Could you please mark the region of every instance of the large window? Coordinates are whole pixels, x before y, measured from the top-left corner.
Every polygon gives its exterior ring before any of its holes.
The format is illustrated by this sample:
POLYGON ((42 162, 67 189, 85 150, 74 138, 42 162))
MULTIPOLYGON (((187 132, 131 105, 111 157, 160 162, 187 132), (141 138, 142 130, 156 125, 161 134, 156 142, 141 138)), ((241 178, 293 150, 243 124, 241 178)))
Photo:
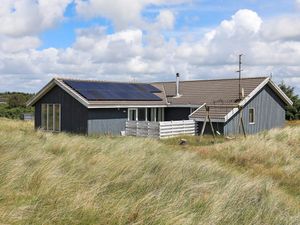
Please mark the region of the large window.
POLYGON ((131 121, 153 121, 155 122, 164 121, 164 108, 130 108, 128 110, 128 120, 131 121))
POLYGON ((249 123, 251 124, 255 124, 255 112, 254 108, 249 108, 249 123))
POLYGON ((45 130, 59 132, 61 129, 61 108, 60 104, 42 104, 41 109, 41 128, 45 130))

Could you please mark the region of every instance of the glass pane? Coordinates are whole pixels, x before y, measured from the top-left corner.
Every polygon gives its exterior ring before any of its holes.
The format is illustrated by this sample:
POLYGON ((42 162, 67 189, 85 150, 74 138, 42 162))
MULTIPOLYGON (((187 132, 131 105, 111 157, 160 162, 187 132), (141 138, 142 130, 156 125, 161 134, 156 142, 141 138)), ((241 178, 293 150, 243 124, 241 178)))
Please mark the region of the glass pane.
POLYGON ((41 107, 41 128, 46 130, 47 128, 47 106, 46 104, 42 104, 41 107))
POLYGON ((147 108, 147 121, 151 121, 151 114, 152 116, 151 112, 152 112, 151 108, 147 108))
POLYGON ((48 106, 48 130, 53 130, 53 118, 54 120, 53 115, 53 106, 54 105, 50 104, 48 106))
POLYGON ((145 118, 146 114, 145 116, 146 110, 145 108, 141 108, 139 109, 138 110, 138 120, 141 121, 145 121, 146 117, 145 118))
POLYGON ((60 131, 60 106, 59 104, 55 104, 54 106, 55 108, 54 112, 55 110, 55 129, 53 130, 57 131, 60 131))
POLYGON ((134 121, 136 120, 136 110, 131 110, 133 109, 129 110, 129 120, 134 121))
POLYGON ((249 109, 249 122, 252 123, 254 122, 254 110, 253 109, 249 109))
POLYGON ((157 108, 156 111, 157 112, 156 115, 157 121, 164 121, 164 108, 157 108))
POLYGON ((149 121, 156 121, 156 108, 151 108, 151 120, 149 121))

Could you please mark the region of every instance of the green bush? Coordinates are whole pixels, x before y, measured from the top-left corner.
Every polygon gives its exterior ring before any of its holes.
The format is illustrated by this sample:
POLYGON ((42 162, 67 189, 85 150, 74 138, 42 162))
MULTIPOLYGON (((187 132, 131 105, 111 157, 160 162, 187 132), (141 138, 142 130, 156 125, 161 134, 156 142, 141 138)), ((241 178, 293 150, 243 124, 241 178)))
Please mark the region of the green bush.
POLYGON ((26 102, 34 95, 32 94, 16 92, 6 92, 4 93, 0 93, 0 98, 4 100, 6 100, 6 104, 0 104, 0 117, 4 117, 14 119, 20 119, 23 113, 33 113, 34 111, 33 107, 26 107, 26 102))
POLYGON ((26 105, 27 97, 23 94, 13 94, 9 96, 8 101, 7 103, 10 108, 25 107, 26 105))
POLYGON ((299 96, 295 94, 294 87, 289 86, 285 84, 282 82, 279 86, 286 95, 293 101, 293 105, 291 106, 287 106, 286 111, 286 119, 289 120, 299 120, 300 118, 300 100, 299 96))
POLYGON ((18 107, 12 108, 7 104, 0 104, 0 117, 4 117, 12 119, 20 119, 22 114, 25 113, 33 113, 34 111, 35 110, 31 107, 18 107))

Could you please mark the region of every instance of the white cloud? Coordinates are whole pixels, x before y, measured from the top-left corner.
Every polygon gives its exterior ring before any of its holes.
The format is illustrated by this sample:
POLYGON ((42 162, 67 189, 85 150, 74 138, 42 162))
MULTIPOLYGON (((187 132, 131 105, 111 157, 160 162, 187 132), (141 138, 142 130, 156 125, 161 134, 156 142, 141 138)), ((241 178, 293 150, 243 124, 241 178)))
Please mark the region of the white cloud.
POLYGON ((161 10, 157 18, 158 23, 157 21, 159 27, 163 29, 172 29, 174 26, 175 21, 175 17, 173 13, 169 10, 161 10))
MULTIPOLYGON (((86 18, 100 17, 104 17, 112 20, 117 29, 125 29, 129 27, 144 27, 145 22, 142 18, 141 14, 143 9, 147 6, 152 4, 155 5, 171 5, 180 3, 184 2, 188 2, 191 0, 116 0, 112 1, 102 0, 76 0, 76 7, 78 14, 86 18)), ((173 25, 173 14, 169 10, 165 10, 160 13, 159 19, 161 23, 165 26, 169 27, 173 25)))
POLYGON ((263 30, 262 35, 263 35, 265 39, 273 41, 276 40, 300 40, 300 16, 286 16, 284 17, 274 18, 270 20, 265 22, 263 25, 263 30))
MULTIPOLYGON (((31 36, 24 37, 22 46, 22 38, 8 39, 1 39, 11 44, 0 44, 0 70, 1 78, 15 80, 15 82, 0 82, 0 91, 17 88, 16 83, 22 83, 19 90, 37 91, 40 87, 54 76, 60 76, 106 80, 113 80, 126 81, 134 79, 140 81, 174 80, 174 75, 177 71, 182 74, 183 79, 199 79, 229 77, 236 76, 238 53, 244 53, 244 69, 243 76, 251 76, 268 75, 272 72, 275 82, 283 80, 287 83, 296 87, 300 91, 299 75, 300 71, 300 42, 296 35, 290 33, 290 29, 278 29, 272 28, 272 24, 276 24, 278 17, 264 21, 256 12, 249 10, 239 10, 230 19, 222 21, 217 27, 208 30, 205 34, 200 36, 196 33, 191 34, 196 36, 190 40, 183 39, 179 42, 171 38, 166 39, 160 31, 164 29, 171 29, 174 25, 174 19, 172 11, 162 11, 147 32, 140 28, 126 28, 107 35, 106 27, 96 26, 85 29, 79 29, 75 32, 77 36, 73 45, 65 49, 52 48, 41 50, 34 49, 39 45, 38 40, 31 36), (11 47, 14 51, 8 51, 11 47)), ((184 37, 188 31, 184 31, 184 37)))
POLYGON ((3 52, 9 53, 18 52, 30 49, 34 49, 40 46, 40 42, 39 38, 30 36, 19 37, 13 38, 9 38, 4 36, 0 36, 0 51, 3 52))
POLYGON ((65 9, 72 0, 35 0, 37 1, 29 0, 2 0, 0 10, 0 34, 17 37, 36 34, 41 31, 45 29, 49 28, 53 26, 62 19, 65 9))

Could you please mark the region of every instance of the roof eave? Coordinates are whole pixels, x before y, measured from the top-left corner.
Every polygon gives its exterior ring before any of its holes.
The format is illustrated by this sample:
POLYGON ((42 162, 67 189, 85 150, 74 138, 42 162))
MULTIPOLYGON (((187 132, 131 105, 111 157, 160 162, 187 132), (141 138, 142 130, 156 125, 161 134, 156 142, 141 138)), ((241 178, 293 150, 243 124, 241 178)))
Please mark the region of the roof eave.
MULTIPOLYGON (((293 103, 284 92, 280 89, 278 85, 277 85, 272 81, 270 77, 268 77, 260 84, 244 99, 239 103, 239 107, 243 107, 263 88, 268 84, 269 84, 273 91, 275 91, 280 98, 288 105, 293 105, 293 103)), ((225 117, 225 122, 227 122, 232 116, 236 114, 239 110, 238 108, 235 108, 229 112, 225 117)))
POLYGON ((26 102, 26 105, 27 107, 34 106, 35 103, 41 98, 56 85, 55 82, 55 78, 54 78, 46 84, 38 93, 26 102))
POLYGON ((65 84, 59 79, 55 78, 53 78, 50 82, 45 85, 35 96, 26 103, 27 106, 34 106, 37 101, 38 101, 45 95, 56 85, 63 89, 65 91, 85 106, 88 107, 88 101, 86 100, 69 87, 65 84))
POLYGON ((53 78, 50 82, 45 85, 35 96, 26 103, 27 106, 32 106, 51 90, 55 85, 59 86, 61 88, 82 104, 87 108, 93 109, 94 108, 129 108, 146 107, 144 108, 151 107, 157 107, 155 108, 163 107, 167 107, 167 103, 161 104, 159 104, 147 105, 147 103, 139 105, 134 104, 122 105, 100 105, 94 104, 90 102, 84 98, 67 85, 60 79, 58 78, 53 78))
POLYGON ((281 88, 270 79, 269 83, 271 88, 272 88, 272 90, 276 92, 287 105, 292 106, 293 104, 292 100, 281 90, 281 88))

